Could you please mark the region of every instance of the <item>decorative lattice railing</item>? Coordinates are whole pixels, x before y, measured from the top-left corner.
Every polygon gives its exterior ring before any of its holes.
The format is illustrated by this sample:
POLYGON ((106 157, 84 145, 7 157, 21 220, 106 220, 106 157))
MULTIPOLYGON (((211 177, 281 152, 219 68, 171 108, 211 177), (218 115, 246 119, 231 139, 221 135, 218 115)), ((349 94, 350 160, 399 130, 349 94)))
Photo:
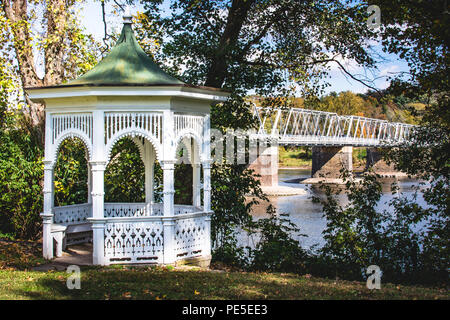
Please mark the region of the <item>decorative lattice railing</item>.
POLYGON ((202 136, 203 128, 204 117, 200 116, 186 115, 174 115, 174 123, 175 137, 178 137, 182 132, 187 131, 193 132, 200 137, 202 136))
POLYGON ((206 233, 206 221, 205 223, 206 216, 202 214, 198 215, 193 215, 180 217, 175 223, 175 240, 176 244, 175 249, 177 258, 188 258, 197 256, 201 255, 203 250, 204 250, 208 235, 206 233))
MULTIPOLYGON (((151 217, 117 218, 110 218, 105 221, 104 238, 105 239, 104 246, 105 257, 112 263, 162 263, 163 259, 164 249, 163 218, 159 216, 151 217)), ((187 258, 195 257, 201 255, 205 248, 207 241, 205 214, 202 212, 176 216, 173 219, 175 223, 175 230, 174 237, 175 245, 174 249, 176 254, 177 260, 187 258)))
POLYGON ((72 225, 86 223, 88 218, 92 216, 92 204, 74 204, 76 205, 71 205, 56 207, 53 210, 54 215, 53 219, 55 224, 59 224, 67 226, 72 225))
MULTIPOLYGON (((104 203, 104 255, 112 263, 163 263, 164 242, 163 227, 163 220, 168 218, 163 217, 163 207, 161 203, 151 205, 144 203, 104 203)), ((174 248, 177 259, 191 258, 202 255, 208 241, 206 218, 202 208, 186 205, 175 205, 175 216, 169 218, 174 221, 174 248)), ((54 208, 54 223, 66 226, 89 223, 88 217, 92 217, 92 204, 78 204, 54 208)))
POLYGON ((141 263, 145 262, 156 263, 163 263, 163 223, 160 217, 153 217, 154 219, 147 218, 144 220, 137 218, 127 221, 114 221, 110 220, 105 224, 104 233, 104 253, 106 258, 111 262, 141 263))
POLYGON ((56 114, 52 115, 53 141, 51 142, 55 143, 58 139, 60 137, 66 134, 75 133, 79 133, 82 135, 86 136, 88 140, 92 140, 92 114, 84 113, 79 113, 77 114, 56 114))
POLYGON ((163 207, 161 203, 154 204, 144 203, 104 203, 104 218, 119 217, 134 217, 157 216, 161 216, 163 213, 163 207))

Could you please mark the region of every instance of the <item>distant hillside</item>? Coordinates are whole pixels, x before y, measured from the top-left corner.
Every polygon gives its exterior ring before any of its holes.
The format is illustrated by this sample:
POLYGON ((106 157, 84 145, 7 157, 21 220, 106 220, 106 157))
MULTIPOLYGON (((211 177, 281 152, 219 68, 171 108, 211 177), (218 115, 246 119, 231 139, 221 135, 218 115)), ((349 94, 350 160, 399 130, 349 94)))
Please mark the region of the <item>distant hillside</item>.
POLYGON ((263 105, 292 107, 319 110, 333 112, 342 115, 354 115, 387 120, 393 122, 401 122, 417 124, 423 111, 426 106, 425 101, 416 101, 408 99, 403 96, 394 96, 386 94, 381 97, 373 93, 361 94, 356 94, 348 91, 337 93, 333 92, 314 101, 306 101, 302 98, 298 97, 292 98, 284 98, 269 99, 258 96, 251 96, 247 99, 258 105, 263 105))

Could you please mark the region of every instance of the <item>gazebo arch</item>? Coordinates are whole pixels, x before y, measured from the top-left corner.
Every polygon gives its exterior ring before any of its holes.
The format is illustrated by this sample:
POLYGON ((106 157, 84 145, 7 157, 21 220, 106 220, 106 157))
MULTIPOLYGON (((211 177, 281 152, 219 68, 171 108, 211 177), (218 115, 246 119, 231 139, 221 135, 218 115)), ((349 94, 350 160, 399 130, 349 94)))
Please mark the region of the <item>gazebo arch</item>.
POLYGON ((62 144, 65 140, 73 138, 77 138, 83 143, 85 148, 87 152, 87 156, 88 156, 87 160, 90 161, 92 156, 92 144, 88 137, 84 134, 79 132, 74 131, 76 132, 67 132, 59 137, 58 138, 53 145, 53 154, 51 157, 53 164, 53 168, 56 164, 56 162, 60 148, 62 144))
POLYGON ((124 138, 130 138, 138 147, 141 154, 142 159, 144 151, 143 146, 136 144, 134 138, 139 137, 143 138, 150 143, 155 151, 155 156, 156 160, 160 161, 161 154, 160 149, 161 151, 161 144, 157 141, 155 137, 144 132, 134 131, 124 132, 120 134, 115 136, 114 138, 110 140, 106 146, 106 154, 107 164, 110 160, 110 156, 112 149, 116 143, 120 140, 124 138))
POLYGON ((75 235, 80 242, 92 239, 93 247, 93 265, 105 265, 116 263, 148 263, 175 264, 183 260, 209 261, 211 249, 210 234, 211 199, 210 168, 210 103, 226 101, 228 94, 215 88, 191 86, 165 73, 140 47, 133 32, 131 18, 128 14, 124 19, 121 36, 108 55, 91 70, 79 78, 57 86, 48 87, 26 88, 26 93, 33 102, 45 104, 46 120, 44 174, 43 239, 43 257, 50 259, 61 254, 68 235, 75 235), (104 173, 112 148, 117 141, 125 137, 130 137, 137 143, 145 166, 146 195, 144 203, 104 203, 104 173), (79 137, 88 147, 91 185, 90 200, 85 204, 73 206, 53 207, 53 175, 55 156, 62 141, 69 136, 79 137), (195 173, 198 177, 194 205, 180 206, 174 204, 174 165, 176 161, 176 146, 183 137, 190 137, 196 141, 195 160, 195 173), (153 187, 153 166, 155 159, 160 162, 163 173, 163 203, 155 203, 151 191, 153 187), (200 206, 200 166, 203 171, 203 206, 200 206))

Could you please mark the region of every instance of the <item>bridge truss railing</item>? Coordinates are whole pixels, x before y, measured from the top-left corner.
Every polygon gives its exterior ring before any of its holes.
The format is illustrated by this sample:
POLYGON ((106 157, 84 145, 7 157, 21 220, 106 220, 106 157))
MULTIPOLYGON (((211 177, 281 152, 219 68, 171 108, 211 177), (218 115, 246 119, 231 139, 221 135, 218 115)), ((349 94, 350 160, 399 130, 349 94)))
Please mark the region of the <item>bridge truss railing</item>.
POLYGON ((415 126, 408 124, 357 116, 344 116, 329 112, 296 108, 291 108, 287 109, 281 108, 259 107, 254 104, 253 111, 253 115, 257 120, 259 124, 257 135, 261 137, 270 137, 278 139, 279 144, 314 145, 343 145, 366 146, 389 146, 400 145, 411 141, 411 135, 415 126))

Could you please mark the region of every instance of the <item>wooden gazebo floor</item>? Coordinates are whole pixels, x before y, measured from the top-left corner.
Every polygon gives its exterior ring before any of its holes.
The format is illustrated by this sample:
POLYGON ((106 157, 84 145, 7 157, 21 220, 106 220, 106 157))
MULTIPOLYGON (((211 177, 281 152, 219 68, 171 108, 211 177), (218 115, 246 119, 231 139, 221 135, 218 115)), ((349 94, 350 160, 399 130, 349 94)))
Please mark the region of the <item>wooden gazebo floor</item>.
POLYGON ((33 268, 33 270, 39 271, 58 270, 64 270, 70 265, 87 266, 92 265, 92 252, 93 248, 91 243, 86 243, 84 244, 74 245, 68 246, 61 257, 55 258, 50 262, 33 268))

